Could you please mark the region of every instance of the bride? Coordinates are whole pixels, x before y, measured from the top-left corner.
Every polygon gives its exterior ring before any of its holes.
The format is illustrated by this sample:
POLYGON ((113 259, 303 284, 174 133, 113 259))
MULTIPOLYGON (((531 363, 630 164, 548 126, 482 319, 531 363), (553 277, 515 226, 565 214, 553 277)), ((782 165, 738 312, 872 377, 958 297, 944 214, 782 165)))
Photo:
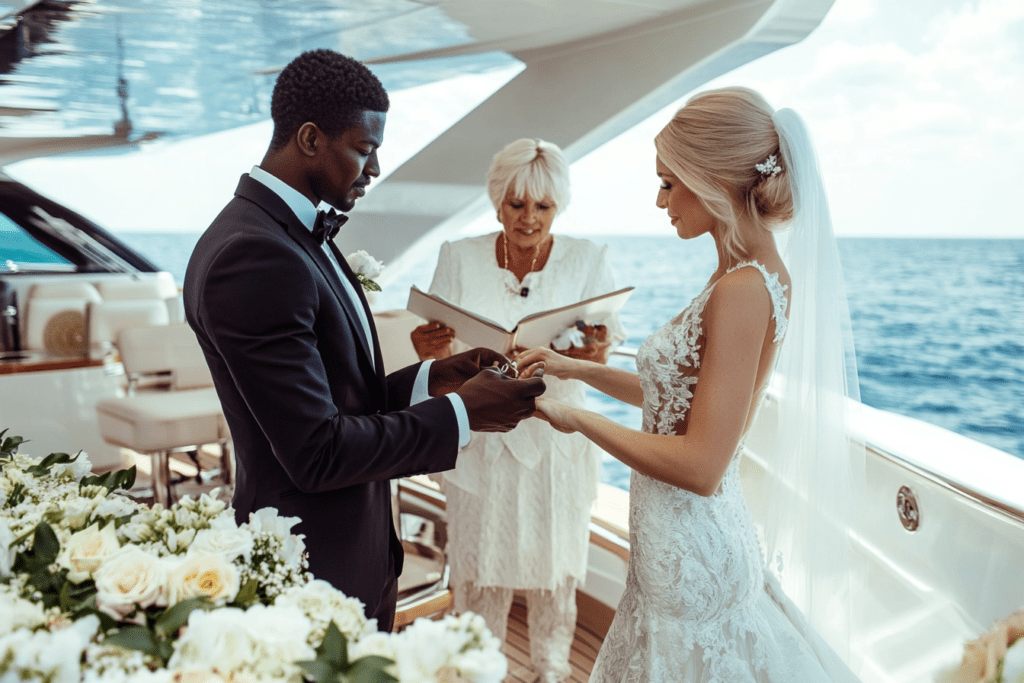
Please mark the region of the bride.
POLYGON ((759 94, 741 87, 698 93, 656 137, 656 170, 662 182, 657 199, 682 240, 712 234, 720 260, 703 291, 684 310, 649 337, 637 353, 638 374, 533 348, 519 356, 520 368, 543 362, 546 375, 579 379, 617 399, 644 408, 642 433, 590 412, 540 397, 537 409, 560 430, 580 432, 632 468, 630 520, 631 554, 625 592, 596 662, 590 681, 794 682, 858 680, 837 653, 847 646, 840 623, 849 618, 849 567, 842 516, 854 507, 850 486, 857 479, 843 422, 847 406, 846 372, 853 367, 844 348, 845 298, 828 209, 810 140, 801 120, 790 110, 774 111, 759 94), (740 487, 739 462, 745 436, 755 417, 777 365, 779 372, 778 462, 771 463, 772 472, 801 495, 772 494, 764 525, 765 557, 740 487), (776 244, 776 231, 786 231, 785 260, 776 244))

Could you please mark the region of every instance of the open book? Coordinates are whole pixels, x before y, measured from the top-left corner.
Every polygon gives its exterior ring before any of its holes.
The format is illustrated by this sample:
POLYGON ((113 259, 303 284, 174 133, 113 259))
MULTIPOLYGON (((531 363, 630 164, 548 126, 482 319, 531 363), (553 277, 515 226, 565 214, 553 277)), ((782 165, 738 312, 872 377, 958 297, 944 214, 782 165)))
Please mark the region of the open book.
POLYGON ((523 318, 511 329, 439 297, 425 292, 412 286, 407 307, 409 311, 429 321, 439 321, 454 330, 457 338, 473 347, 485 347, 506 354, 516 347, 529 348, 548 345, 554 338, 580 320, 590 324, 603 322, 607 317, 621 308, 632 293, 634 287, 629 287, 595 297, 570 305, 531 314, 523 318))

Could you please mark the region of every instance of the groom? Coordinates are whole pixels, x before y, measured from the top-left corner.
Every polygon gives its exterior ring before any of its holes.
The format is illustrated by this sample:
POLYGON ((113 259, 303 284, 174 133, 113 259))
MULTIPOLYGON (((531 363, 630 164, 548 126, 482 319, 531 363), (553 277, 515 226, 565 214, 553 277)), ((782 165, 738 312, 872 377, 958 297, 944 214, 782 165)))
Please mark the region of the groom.
POLYGON ((379 173, 376 149, 381 145, 389 99, 379 80, 359 62, 326 49, 301 54, 280 73, 272 95, 273 138, 262 162, 242 178, 232 199, 199 240, 188 265, 184 285, 186 317, 202 346, 234 441, 237 467, 233 504, 238 522, 245 522, 254 510, 269 506, 302 520, 293 531, 305 535, 310 571, 361 602, 383 630, 391 628, 404 553, 391 519, 390 478, 453 469, 459 448, 469 441, 470 431, 507 431, 534 411, 535 397, 544 391, 543 379, 509 380, 488 367, 502 355, 481 348, 446 359, 414 365, 385 376, 379 342, 361 287, 332 240, 336 222, 316 212, 320 201, 347 212, 379 173))

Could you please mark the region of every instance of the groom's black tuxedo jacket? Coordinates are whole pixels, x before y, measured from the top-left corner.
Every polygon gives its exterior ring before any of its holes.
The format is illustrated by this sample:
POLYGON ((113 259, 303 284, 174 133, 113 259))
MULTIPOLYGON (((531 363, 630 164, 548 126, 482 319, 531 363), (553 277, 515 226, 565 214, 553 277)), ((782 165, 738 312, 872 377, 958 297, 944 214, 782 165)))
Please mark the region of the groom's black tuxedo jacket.
POLYGON ((328 256, 281 198, 259 182, 244 174, 231 201, 200 238, 190 260, 184 281, 185 314, 203 349, 234 441, 237 472, 233 503, 237 520, 244 523, 257 508, 276 507, 282 516, 298 516, 302 521, 292 532, 305 534, 311 573, 365 603, 367 616, 379 616, 387 629, 394 609, 393 580, 401 571, 404 555, 392 522, 389 479, 453 468, 458 448, 458 427, 454 409, 447 398, 432 399, 408 407, 418 364, 385 376, 379 343, 362 290, 341 254, 331 245, 345 275, 352 281, 361 301, 350 301, 328 256), (371 323, 374 353, 373 364, 355 306, 362 305, 371 323))

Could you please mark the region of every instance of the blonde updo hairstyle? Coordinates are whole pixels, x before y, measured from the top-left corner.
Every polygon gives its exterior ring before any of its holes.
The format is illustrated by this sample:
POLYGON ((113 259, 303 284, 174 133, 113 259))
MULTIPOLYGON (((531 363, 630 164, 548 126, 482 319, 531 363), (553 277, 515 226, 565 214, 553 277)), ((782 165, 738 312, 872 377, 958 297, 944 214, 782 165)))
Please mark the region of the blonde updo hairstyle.
POLYGON ((556 215, 568 205, 570 197, 569 164, 558 145, 540 139, 523 138, 511 143, 494 155, 487 177, 488 191, 492 203, 498 212, 508 194, 521 199, 527 195, 536 202, 548 198, 555 204, 556 215))
POLYGON ((774 110, 761 95, 747 88, 731 87, 699 93, 691 98, 655 138, 655 146, 660 159, 699 200, 716 221, 720 230, 719 238, 730 255, 737 259, 747 258, 748 254, 739 225, 747 220, 757 229, 776 230, 793 217, 793 200, 788 174, 783 162, 779 138, 772 119, 774 110), (782 171, 775 175, 763 174, 754 166, 764 164, 771 154, 782 171))

